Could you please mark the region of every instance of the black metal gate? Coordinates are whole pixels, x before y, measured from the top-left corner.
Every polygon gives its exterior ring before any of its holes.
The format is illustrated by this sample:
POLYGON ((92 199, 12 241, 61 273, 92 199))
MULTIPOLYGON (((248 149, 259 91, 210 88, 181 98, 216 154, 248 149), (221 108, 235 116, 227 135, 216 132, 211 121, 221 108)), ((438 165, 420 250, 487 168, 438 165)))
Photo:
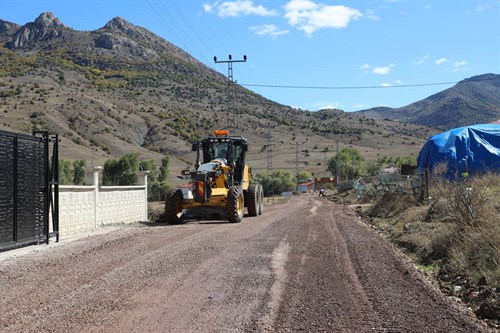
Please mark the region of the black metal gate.
POLYGON ((57 242, 59 233, 58 208, 58 140, 57 135, 50 135, 45 131, 33 132, 33 136, 0 131, 0 251, 6 250, 26 245, 44 243, 48 244, 50 236, 55 236, 57 242), (50 219, 52 223, 52 230, 50 230, 50 219))

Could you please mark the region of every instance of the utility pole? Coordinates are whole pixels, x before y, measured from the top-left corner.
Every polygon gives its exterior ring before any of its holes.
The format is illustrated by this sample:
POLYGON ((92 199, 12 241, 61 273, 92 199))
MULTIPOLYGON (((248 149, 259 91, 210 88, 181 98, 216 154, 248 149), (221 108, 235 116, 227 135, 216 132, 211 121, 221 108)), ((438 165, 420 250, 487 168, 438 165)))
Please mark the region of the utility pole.
POLYGON ((295 168, 296 178, 298 177, 299 171, 299 150, 298 146, 299 148, 298 142, 296 142, 296 156, 295 160, 296 164, 295 168))
POLYGON ((271 123, 268 123, 268 134, 267 153, 267 170, 268 174, 272 176, 273 169, 272 162, 272 156, 273 148, 272 150, 273 141, 271 129, 271 123))
POLYGON ((234 132, 236 128, 236 119, 234 107, 234 94, 233 68, 232 64, 236 62, 246 62, 248 56, 244 55, 242 60, 233 60, 231 55, 229 55, 227 60, 221 60, 223 61, 217 60, 217 56, 214 56, 214 63, 228 63, 228 73, 227 77, 228 81, 227 94, 227 99, 228 107, 227 105, 228 121, 228 128, 230 131, 232 126, 234 132))
POLYGON ((336 154, 336 177, 337 187, 339 184, 339 143, 338 138, 336 144, 336 149, 337 153, 336 154))

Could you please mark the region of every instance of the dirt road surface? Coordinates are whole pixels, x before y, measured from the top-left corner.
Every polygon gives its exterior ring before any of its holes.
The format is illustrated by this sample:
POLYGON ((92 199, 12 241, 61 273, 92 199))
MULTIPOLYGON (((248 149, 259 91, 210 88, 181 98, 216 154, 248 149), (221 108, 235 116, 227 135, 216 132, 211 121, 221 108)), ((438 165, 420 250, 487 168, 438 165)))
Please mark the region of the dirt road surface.
POLYGON ((280 332, 480 332, 487 331, 470 313, 444 296, 390 245, 343 207, 324 198, 301 196, 268 207, 262 216, 245 218, 241 224, 232 224, 222 221, 190 221, 182 225, 135 225, 53 246, 39 246, 39 250, 24 255, 0 254, 0 332, 280 332))

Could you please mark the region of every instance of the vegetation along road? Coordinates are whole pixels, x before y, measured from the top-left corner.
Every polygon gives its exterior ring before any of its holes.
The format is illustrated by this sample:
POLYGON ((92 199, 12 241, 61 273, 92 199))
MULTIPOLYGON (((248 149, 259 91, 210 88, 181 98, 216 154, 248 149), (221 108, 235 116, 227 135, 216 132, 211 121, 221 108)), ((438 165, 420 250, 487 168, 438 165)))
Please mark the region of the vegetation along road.
POLYGON ((156 224, 126 227, 20 255, 0 256, 0 332, 310 332, 482 332, 487 330, 466 310, 444 296, 390 245, 343 207, 322 197, 302 196, 291 198, 268 207, 262 216, 245 218, 241 224, 232 224, 222 221, 189 221, 185 224, 172 226, 156 224))

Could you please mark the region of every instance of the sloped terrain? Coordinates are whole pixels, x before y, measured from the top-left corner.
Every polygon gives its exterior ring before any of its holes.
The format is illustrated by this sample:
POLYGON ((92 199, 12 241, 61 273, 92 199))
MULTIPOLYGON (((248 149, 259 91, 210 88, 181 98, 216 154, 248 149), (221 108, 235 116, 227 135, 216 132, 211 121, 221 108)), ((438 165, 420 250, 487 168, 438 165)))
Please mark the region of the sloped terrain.
POLYGON ((437 127, 442 129, 446 129, 476 124, 489 123, 500 120, 500 75, 492 74, 485 74, 472 77, 461 81, 453 87, 433 95, 425 99, 401 108, 377 108, 361 111, 359 113, 368 117, 376 119, 389 119, 403 121, 420 125, 437 127))
MULTIPOLYGON (((88 165, 102 164, 106 159, 119 157, 126 153, 137 152, 141 158, 152 158, 159 161, 164 154, 171 156, 171 170, 176 174, 193 162, 194 156, 189 153, 190 143, 216 129, 228 127, 227 98, 227 81, 224 76, 201 63, 182 50, 143 28, 134 25, 120 18, 115 18, 96 31, 76 31, 65 25, 50 13, 43 13, 35 21, 22 25, 0 21, 0 59, 3 65, 0 70, 0 129, 29 134, 32 130, 47 130, 61 137, 60 157, 64 159, 84 159, 88 165)), ((235 86, 235 110, 237 122, 233 134, 245 136, 251 143, 249 161, 257 172, 266 170, 268 165, 266 153, 270 135, 272 135, 274 169, 306 170, 318 174, 326 174, 325 161, 333 155, 337 140, 341 149, 345 147, 356 147, 369 162, 381 156, 417 156, 421 146, 436 129, 386 120, 375 121, 365 117, 336 110, 313 112, 295 109, 273 102, 240 86, 235 86)))

